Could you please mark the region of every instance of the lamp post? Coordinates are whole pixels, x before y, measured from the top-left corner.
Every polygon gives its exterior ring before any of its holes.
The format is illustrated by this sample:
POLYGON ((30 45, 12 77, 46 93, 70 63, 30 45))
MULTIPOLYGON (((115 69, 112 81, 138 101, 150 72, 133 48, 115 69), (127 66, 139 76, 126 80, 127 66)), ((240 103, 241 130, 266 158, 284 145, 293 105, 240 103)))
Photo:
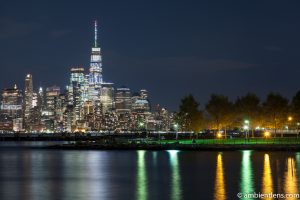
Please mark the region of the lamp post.
POLYGON ((139 122, 139 128, 142 129, 144 128, 144 122, 139 122))
POLYGON ((249 139, 249 127, 250 121, 248 120, 244 120, 244 127, 243 127, 245 131, 246 129, 246 138, 249 139))
POLYGON ((298 121, 296 125, 297 125, 297 139, 299 134, 299 129, 300 123, 298 121))
POLYGON ((248 134, 249 128, 249 126, 248 125, 244 125, 243 129, 246 130, 246 139, 249 139, 249 134, 248 136, 249 132, 248 134))
POLYGON ((265 138, 269 138, 270 136, 270 132, 269 131, 265 131, 264 134, 265 138))
POLYGON ((138 127, 139 125, 139 132, 140 136, 144 135, 142 133, 144 129, 144 125, 145 126, 144 122, 140 121, 142 122, 139 122, 138 127))
POLYGON ((288 119, 288 124, 286 125, 287 135, 289 131, 289 125, 291 128, 291 123, 293 119, 293 117, 292 116, 288 116, 287 121, 288 119))
POLYGON ((174 129, 176 133, 176 140, 178 140, 178 129, 179 125, 177 124, 178 123, 174 124, 174 129))

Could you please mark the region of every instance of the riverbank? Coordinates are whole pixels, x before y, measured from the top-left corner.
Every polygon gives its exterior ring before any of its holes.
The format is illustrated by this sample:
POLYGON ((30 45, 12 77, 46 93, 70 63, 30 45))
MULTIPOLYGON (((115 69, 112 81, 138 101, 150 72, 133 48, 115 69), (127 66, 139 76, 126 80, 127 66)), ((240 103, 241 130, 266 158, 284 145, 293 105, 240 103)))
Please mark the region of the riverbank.
POLYGON ((224 151, 247 150, 271 151, 300 151, 300 145, 294 144, 285 145, 279 144, 179 144, 176 143, 172 144, 68 144, 48 146, 42 148, 50 149, 73 150, 155 150, 153 151, 162 150, 181 150, 202 151, 224 151))
POLYGON ((296 137, 280 137, 264 138, 260 137, 254 138, 230 138, 226 139, 222 138, 208 139, 186 139, 188 138, 176 140, 174 139, 161 139, 153 137, 139 137, 139 135, 106 135, 96 136, 72 135, 74 136, 66 135, 48 135, 37 135, 34 137, 31 135, 9 135, 5 137, 0 137, 0 143, 10 141, 14 142, 39 141, 55 141, 66 142, 69 144, 60 144, 35 147, 33 148, 50 149, 77 150, 183 150, 206 151, 219 151, 242 150, 251 150, 274 151, 300 151, 300 138, 296 137))

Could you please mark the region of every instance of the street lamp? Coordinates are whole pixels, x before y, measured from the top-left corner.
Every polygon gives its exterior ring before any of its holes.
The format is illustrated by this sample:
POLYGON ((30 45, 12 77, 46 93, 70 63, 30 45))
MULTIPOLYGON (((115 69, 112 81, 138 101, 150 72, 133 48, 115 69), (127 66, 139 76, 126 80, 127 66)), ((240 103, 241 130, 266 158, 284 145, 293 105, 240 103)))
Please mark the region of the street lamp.
POLYGON ((248 125, 244 125, 243 129, 246 130, 246 139, 249 139, 249 126, 248 125))
POLYGON ((270 137, 270 132, 268 131, 267 130, 264 134, 264 135, 266 138, 270 137))
POLYGON ((175 126, 174 127, 175 131, 177 131, 179 126, 177 123, 173 125, 175 126))
POLYGON ((244 127, 243 127, 245 131, 246 129, 246 138, 250 137, 249 136, 249 127, 250 121, 248 120, 244 120, 244 127))
POLYGON ((242 127, 246 130, 249 130, 249 126, 248 125, 244 125, 244 127, 242 127))
POLYGON ((174 129, 176 132, 176 140, 178 140, 178 129, 179 125, 177 124, 178 123, 174 124, 174 129))
POLYGON ((288 116, 287 121, 288 119, 288 123, 285 128, 286 128, 287 132, 288 135, 289 129, 289 125, 291 127, 292 124, 291 123, 293 119, 293 117, 292 116, 288 116))
POLYGON ((300 123, 298 121, 296 125, 297 125, 297 138, 299 134, 299 127, 300 123))
POLYGON ((140 127, 143 127, 144 125, 143 121, 142 123, 141 121, 139 124, 140 127))
POLYGON ((145 126, 144 122, 139 122, 138 125, 139 130, 139 134, 141 134, 144 130, 144 126, 145 126))

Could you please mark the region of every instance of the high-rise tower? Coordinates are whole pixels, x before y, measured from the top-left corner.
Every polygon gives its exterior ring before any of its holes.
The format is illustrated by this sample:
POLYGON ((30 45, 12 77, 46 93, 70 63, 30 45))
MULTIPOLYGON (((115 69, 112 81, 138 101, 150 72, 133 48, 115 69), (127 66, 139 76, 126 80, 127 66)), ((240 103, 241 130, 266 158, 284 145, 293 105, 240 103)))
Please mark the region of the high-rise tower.
POLYGON ((94 44, 92 48, 90 65, 88 83, 88 100, 94 101, 99 100, 100 94, 101 85, 103 81, 102 76, 102 63, 101 50, 99 46, 98 47, 97 36, 97 21, 95 21, 95 29, 94 44))
POLYGON ((98 45, 97 38, 97 21, 95 21, 95 28, 94 45, 92 48, 91 57, 90 68, 89 81, 89 85, 92 85, 96 87, 100 87, 103 80, 102 79, 102 64, 101 49, 98 45))
POLYGON ((85 96, 85 81, 84 68, 72 68, 71 71, 70 85, 68 89, 68 98, 69 104, 74 106, 74 115, 76 120, 80 120, 81 114, 81 109, 85 96))
POLYGON ((8 89, 4 89, 2 92, 1 115, 2 114, 3 114, 13 119, 18 118, 22 118, 22 110, 23 98, 22 91, 18 89, 16 85, 15 84, 14 88, 8 89))
POLYGON ((34 106, 32 105, 33 101, 33 85, 32 76, 31 74, 27 74, 25 80, 25 94, 24 111, 24 115, 25 125, 29 125, 28 124, 30 120, 30 109, 34 106))

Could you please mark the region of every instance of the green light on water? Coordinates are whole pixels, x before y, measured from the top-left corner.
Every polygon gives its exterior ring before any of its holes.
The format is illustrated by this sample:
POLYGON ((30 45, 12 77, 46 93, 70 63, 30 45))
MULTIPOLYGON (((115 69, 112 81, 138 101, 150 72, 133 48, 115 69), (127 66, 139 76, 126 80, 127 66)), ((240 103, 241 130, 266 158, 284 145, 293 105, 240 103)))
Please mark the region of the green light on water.
MULTIPOLYGON (((296 154, 296 164, 297 170, 296 168, 297 172, 300 172, 300 154, 298 151, 296 154)), ((300 183, 300 177, 298 174, 298 183, 300 183)))
POLYGON ((242 151, 242 155, 241 172, 241 186, 240 184, 241 193, 245 194, 249 194, 254 192, 253 174, 252 167, 251 158, 251 154, 252 152, 248 150, 244 151, 242 151))
POLYGON ((171 192, 171 199, 174 200, 180 200, 181 198, 181 183, 180 185, 181 180, 179 167, 178 156, 178 152, 180 151, 174 150, 170 150, 166 152, 168 152, 170 157, 170 162, 172 170, 172 175, 171 192))
POLYGON ((148 197, 147 190, 147 179, 145 161, 145 151, 141 150, 142 151, 138 151, 137 169, 137 184, 136 199, 139 200, 147 200, 147 195, 148 197))
POLYGON ((153 160, 154 165, 156 166, 157 164, 157 152, 152 152, 153 160))
MULTIPOLYGON (((296 156, 296 163, 297 171, 299 171, 300 173, 300 152, 297 152, 295 158, 296 156)), ((300 184, 300 180, 299 178, 299 182, 300 184)), ((299 177, 300 179, 300 176, 299 177)))

